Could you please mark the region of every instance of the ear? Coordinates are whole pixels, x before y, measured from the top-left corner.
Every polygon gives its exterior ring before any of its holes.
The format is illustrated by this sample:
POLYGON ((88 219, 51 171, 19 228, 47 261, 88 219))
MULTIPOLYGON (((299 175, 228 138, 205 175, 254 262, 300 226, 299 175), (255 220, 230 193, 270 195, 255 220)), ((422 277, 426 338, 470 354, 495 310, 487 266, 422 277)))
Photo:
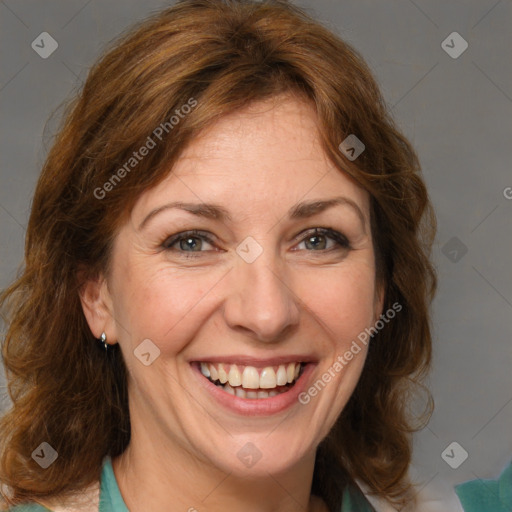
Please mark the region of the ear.
POLYGON ((85 272, 80 272, 81 282, 79 293, 83 311, 91 331, 96 338, 100 338, 101 334, 105 332, 108 340, 111 342, 117 339, 116 327, 114 319, 112 300, 105 277, 101 275, 94 277, 83 278, 85 272))

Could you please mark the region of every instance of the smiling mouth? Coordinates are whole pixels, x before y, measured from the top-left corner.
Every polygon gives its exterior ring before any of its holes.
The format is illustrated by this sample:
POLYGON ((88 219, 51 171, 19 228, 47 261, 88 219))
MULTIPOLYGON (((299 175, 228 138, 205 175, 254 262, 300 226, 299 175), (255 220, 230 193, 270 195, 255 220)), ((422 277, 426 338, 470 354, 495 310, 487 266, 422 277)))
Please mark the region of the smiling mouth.
POLYGON ((302 374, 306 365, 300 362, 283 364, 275 366, 269 366, 259 369, 253 366, 222 363, 216 363, 200 362, 199 364, 202 375, 220 389, 229 394, 240 398, 255 399, 267 399, 286 392, 293 387, 302 374))

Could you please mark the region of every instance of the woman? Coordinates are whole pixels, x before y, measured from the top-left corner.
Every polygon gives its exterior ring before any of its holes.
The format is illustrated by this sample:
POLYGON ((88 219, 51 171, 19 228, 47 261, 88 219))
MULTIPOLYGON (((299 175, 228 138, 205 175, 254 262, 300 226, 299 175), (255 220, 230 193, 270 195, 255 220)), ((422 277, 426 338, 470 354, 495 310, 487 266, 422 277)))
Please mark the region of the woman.
POLYGON ((13 407, 1 420, 0 476, 7 505, 29 504, 12 510, 189 511, 199 510, 367 511, 414 505, 414 492, 407 478, 414 418, 407 417, 408 397, 430 364, 431 346, 428 306, 435 289, 435 274, 428 259, 435 223, 415 152, 390 118, 372 74, 355 51, 292 4, 285 2, 185 0, 153 17, 129 33, 94 66, 80 95, 72 104, 44 166, 35 194, 27 234, 24 273, 2 296, 9 327, 2 351, 13 407))

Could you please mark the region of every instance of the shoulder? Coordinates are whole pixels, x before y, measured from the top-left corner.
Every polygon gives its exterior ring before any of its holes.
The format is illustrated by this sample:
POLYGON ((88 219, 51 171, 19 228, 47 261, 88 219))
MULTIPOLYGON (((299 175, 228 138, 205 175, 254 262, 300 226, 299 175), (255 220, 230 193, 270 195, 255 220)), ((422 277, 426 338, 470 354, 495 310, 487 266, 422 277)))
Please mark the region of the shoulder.
POLYGON ((391 512, 391 510, 395 512, 394 509, 385 508, 384 504, 368 496, 366 487, 360 482, 356 480, 356 485, 351 485, 346 488, 343 494, 341 512, 391 512))
POLYGON ((31 503, 30 504, 26 504, 18 505, 10 508, 5 512, 47 512, 50 510, 49 509, 37 503, 31 503))
POLYGON ((398 512, 396 508, 391 505, 388 501, 371 495, 369 488, 364 483, 359 480, 356 480, 357 487, 350 487, 344 496, 342 511, 355 512, 398 512))
POLYGON ((463 507, 466 512, 476 512, 480 510, 492 510, 496 512, 509 512, 512 508, 512 463, 504 469, 498 480, 474 480, 455 486, 455 490, 460 501, 463 507))
POLYGON ((100 482, 96 482, 80 492, 64 498, 55 497, 52 500, 40 501, 44 506, 40 505, 35 505, 42 508, 38 508, 23 510, 15 510, 11 512, 41 512, 45 511, 56 512, 98 512, 99 508, 100 494, 100 482))
POLYGON ((55 497, 51 499, 41 500, 37 503, 33 502, 28 504, 21 504, 8 509, 6 512, 98 512, 99 508, 99 483, 91 486, 79 494, 75 494, 66 498, 62 498, 55 497))
POLYGON ((43 500, 38 498, 38 502, 17 505, 6 510, 6 512, 98 512, 99 508, 100 494, 100 482, 98 481, 81 491, 65 497, 65 498, 57 496, 43 500))

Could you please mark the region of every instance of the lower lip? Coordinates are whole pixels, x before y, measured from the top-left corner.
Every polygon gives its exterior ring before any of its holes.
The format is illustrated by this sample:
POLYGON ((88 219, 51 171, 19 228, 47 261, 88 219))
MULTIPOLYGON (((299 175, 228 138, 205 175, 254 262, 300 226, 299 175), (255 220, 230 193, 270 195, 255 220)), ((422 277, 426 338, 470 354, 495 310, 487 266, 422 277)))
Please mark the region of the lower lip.
POLYGON ((306 388, 306 384, 316 364, 308 363, 304 368, 302 373, 298 380, 296 380, 294 386, 287 391, 272 397, 261 399, 248 399, 234 396, 224 391, 219 387, 212 383, 205 377, 201 373, 199 365, 193 364, 194 373, 199 380, 200 385, 220 403, 220 405, 238 414, 249 416, 256 416, 254 415, 266 416, 278 413, 288 409, 297 404, 300 404, 298 397, 302 391, 306 388))

